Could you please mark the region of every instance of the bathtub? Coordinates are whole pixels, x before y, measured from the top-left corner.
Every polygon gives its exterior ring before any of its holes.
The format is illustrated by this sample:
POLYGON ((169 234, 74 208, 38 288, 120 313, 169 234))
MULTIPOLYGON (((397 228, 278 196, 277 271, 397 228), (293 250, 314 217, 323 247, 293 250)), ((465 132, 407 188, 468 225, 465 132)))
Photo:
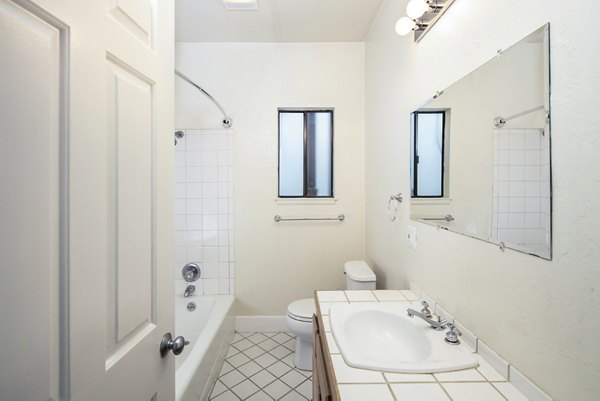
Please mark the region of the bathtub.
POLYGON ((190 343, 176 359, 176 401, 201 401, 208 400, 212 387, 215 382, 234 334, 233 295, 217 295, 213 296, 194 296, 186 298, 178 295, 175 304, 176 309, 175 318, 176 333, 185 337, 190 343), (188 302, 193 302, 197 305, 194 311, 187 311, 188 302))

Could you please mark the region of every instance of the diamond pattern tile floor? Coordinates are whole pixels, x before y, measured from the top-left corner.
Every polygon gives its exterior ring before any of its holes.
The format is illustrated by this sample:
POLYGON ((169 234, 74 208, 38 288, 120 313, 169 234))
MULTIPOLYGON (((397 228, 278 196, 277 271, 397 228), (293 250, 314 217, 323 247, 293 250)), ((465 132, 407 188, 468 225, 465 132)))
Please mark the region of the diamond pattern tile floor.
POLYGON ((276 333, 236 333, 222 369, 210 397, 210 401, 309 401, 312 396, 312 372, 299 370, 294 367, 293 362, 295 343, 295 338, 290 333, 280 332, 276 333))

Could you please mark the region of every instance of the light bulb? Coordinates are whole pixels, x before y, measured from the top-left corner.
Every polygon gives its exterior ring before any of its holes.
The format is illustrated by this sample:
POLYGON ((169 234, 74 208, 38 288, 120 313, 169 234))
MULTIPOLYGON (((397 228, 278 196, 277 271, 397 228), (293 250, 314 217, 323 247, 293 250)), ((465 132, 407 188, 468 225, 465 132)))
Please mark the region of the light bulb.
POLYGON ((398 35, 403 36, 407 35, 408 34, 413 30, 416 25, 415 21, 407 17, 401 17, 397 22, 395 26, 395 29, 398 35))
POLYGON ((406 8, 407 15, 413 19, 417 19, 421 17, 429 8, 429 6, 425 0, 411 0, 408 4, 406 8))

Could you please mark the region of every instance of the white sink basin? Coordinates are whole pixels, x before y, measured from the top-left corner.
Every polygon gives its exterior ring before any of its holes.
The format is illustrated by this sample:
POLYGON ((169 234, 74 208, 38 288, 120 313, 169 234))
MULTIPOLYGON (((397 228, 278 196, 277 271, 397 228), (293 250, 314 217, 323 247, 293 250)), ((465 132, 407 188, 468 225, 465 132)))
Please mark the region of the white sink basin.
POLYGON ((348 365, 359 368, 404 373, 431 373, 451 371, 475 367, 478 363, 471 351, 463 345, 451 345, 443 341, 447 330, 436 331, 420 318, 407 316, 406 310, 410 305, 404 302, 337 304, 330 307, 330 320, 332 333, 343 357, 348 365))

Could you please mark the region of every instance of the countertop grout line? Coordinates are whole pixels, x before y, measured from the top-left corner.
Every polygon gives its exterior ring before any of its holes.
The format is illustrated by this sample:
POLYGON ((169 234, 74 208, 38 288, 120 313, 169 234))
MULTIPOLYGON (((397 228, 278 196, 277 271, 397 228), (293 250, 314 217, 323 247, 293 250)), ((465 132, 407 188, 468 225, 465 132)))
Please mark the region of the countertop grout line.
POLYGON ((398 401, 391 387, 391 385, 387 378, 385 374, 384 373, 386 372, 382 372, 382 375, 388 388, 388 389, 390 392, 394 401, 398 401))
POLYGON ((431 374, 431 375, 435 381, 442 390, 448 397, 449 400, 452 401, 453 401, 453 399, 442 384, 435 375, 436 374, 431 374))

